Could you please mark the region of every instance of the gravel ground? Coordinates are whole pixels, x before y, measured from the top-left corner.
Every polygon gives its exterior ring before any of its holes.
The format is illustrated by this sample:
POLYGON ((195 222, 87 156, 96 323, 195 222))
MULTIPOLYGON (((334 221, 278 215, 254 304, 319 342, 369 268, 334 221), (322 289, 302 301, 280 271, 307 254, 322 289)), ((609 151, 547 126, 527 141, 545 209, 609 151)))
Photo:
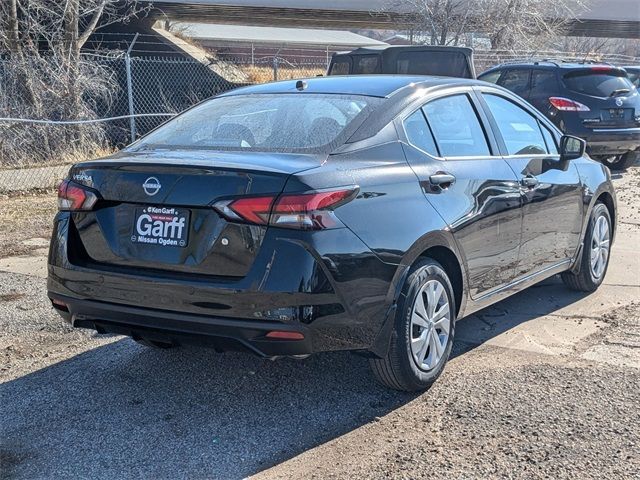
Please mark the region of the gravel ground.
MULTIPOLYGON (((263 478, 639 478, 640 464, 640 264, 637 253, 640 231, 640 169, 635 167, 616 179, 621 204, 619 234, 606 284, 595 294, 587 297, 566 291, 555 278, 460 322, 453 358, 442 377, 429 392, 419 395, 400 394, 377 386, 364 359, 347 354, 318 355, 305 361, 266 361, 240 354, 217 354, 205 349, 150 350, 124 338, 68 328, 48 305, 43 278, 0 271, 0 478, 244 478, 251 475, 263 478)), ((39 217, 15 215, 11 218, 24 226, 0 232, 0 257, 29 251, 31 237, 46 236, 51 197, 33 197, 29 203, 14 203, 13 212, 29 211, 30 202, 44 206, 39 217)))

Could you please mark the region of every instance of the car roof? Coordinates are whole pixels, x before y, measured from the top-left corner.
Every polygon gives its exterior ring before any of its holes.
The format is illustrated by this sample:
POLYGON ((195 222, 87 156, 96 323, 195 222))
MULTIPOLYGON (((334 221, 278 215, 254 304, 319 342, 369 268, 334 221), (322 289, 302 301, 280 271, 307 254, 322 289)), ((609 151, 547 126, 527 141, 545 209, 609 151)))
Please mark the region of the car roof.
POLYGON ((348 51, 343 51, 335 53, 334 56, 354 55, 373 54, 390 51, 396 51, 400 52, 405 51, 422 51, 461 52, 469 55, 474 51, 468 47, 467 47, 432 45, 373 45, 361 47, 348 51))
POLYGON ((447 86, 478 85, 485 83, 469 79, 446 77, 407 75, 380 75, 355 75, 316 77, 298 80, 288 80, 250 86, 229 91, 220 96, 226 96, 256 94, 296 93, 297 92, 330 94, 359 95, 387 98, 400 94, 404 91, 407 95, 417 87, 427 88, 447 86), (297 87, 301 81, 306 83, 304 89, 300 90, 297 87))
POLYGON ((557 68, 569 70, 574 69, 604 68, 618 69, 622 68, 606 63, 578 62, 547 60, 532 61, 510 62, 497 65, 487 70, 488 71, 497 69, 531 67, 532 68, 546 68, 553 69, 557 68))

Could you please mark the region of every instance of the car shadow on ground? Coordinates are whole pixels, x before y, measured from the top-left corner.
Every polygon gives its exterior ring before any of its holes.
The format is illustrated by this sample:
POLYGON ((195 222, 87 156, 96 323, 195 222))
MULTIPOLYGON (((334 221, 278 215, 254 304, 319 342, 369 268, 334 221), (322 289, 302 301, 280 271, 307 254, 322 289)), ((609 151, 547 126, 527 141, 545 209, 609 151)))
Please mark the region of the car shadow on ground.
MULTIPOLYGON (((0 386, 0 400, 3 476, 60 478, 65 477, 120 478, 138 477, 175 478, 181 477, 242 478, 262 470, 374 420, 417 397, 388 390, 378 385, 369 371, 366 359, 345 353, 320 354, 303 361, 288 360, 270 361, 236 353, 218 354, 208 349, 186 348, 171 350, 152 350, 123 339, 88 351, 0 386)), ((541 314, 577 300, 581 296, 565 293, 554 298, 555 286, 534 288, 481 313, 485 315, 517 306, 530 305, 531 315, 503 316, 488 333, 493 336, 541 314)), ((459 356, 482 342, 455 342, 454 355, 459 356)), ((458 324, 464 330, 466 319, 458 324)))

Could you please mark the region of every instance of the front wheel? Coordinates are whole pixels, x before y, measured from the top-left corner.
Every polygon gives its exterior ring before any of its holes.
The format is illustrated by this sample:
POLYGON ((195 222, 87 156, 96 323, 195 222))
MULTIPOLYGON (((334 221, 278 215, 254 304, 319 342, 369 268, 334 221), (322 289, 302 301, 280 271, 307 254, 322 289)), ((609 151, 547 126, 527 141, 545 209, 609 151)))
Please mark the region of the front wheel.
POLYGON ((431 259, 424 259, 414 266, 405 283, 399 302, 389 348, 385 358, 370 359, 371 368, 378 381, 390 388, 403 391, 416 391, 428 389, 441 374, 448 359, 452 348, 455 328, 455 299, 450 281, 445 271, 439 263, 431 259))
POLYGON ((607 208, 603 203, 597 202, 591 212, 580 260, 580 269, 578 274, 571 272, 564 272, 561 277, 566 286, 574 290, 586 292, 594 292, 603 281, 608 267, 610 253, 612 230, 611 218, 607 208))

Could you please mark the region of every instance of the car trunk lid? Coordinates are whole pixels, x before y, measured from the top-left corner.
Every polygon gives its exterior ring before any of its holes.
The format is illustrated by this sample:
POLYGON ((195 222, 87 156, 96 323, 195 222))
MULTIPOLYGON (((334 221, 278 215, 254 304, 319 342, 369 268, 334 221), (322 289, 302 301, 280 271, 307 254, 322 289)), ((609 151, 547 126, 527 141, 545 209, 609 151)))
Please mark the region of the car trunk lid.
POLYGON ((242 277, 247 273, 258 253, 266 227, 227 222, 211 207, 216 201, 232 197, 280 194, 290 174, 320 166, 327 156, 317 155, 188 151, 124 152, 102 160, 80 163, 71 169, 69 178, 98 192, 99 200, 93 211, 72 213, 74 235, 70 243, 79 262, 89 262, 113 269, 150 269, 168 272, 221 276, 242 277))

